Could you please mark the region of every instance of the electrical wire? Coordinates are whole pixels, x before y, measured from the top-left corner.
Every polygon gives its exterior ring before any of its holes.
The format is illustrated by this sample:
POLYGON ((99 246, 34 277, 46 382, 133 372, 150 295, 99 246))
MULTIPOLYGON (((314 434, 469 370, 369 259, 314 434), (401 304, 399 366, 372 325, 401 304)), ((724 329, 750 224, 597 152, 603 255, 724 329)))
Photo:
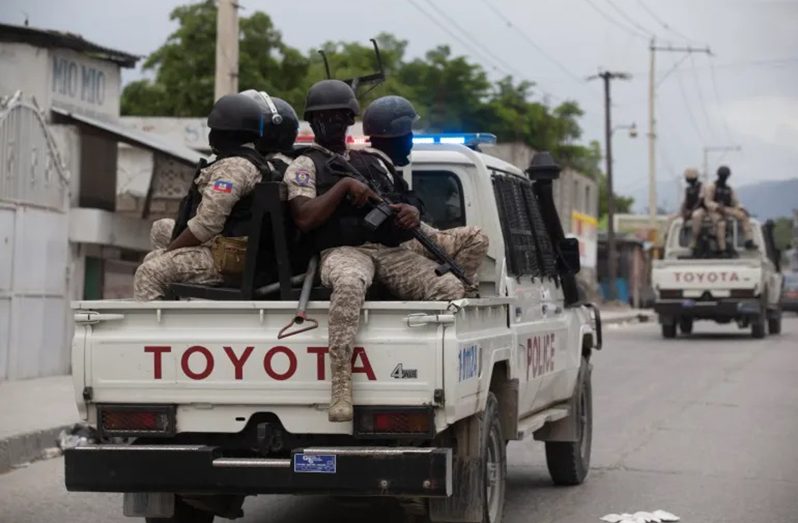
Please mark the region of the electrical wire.
POLYGON ((481 0, 483 4, 487 7, 501 20, 510 28, 514 30, 534 49, 568 76, 580 85, 587 85, 585 81, 569 69, 561 62, 548 53, 539 45, 525 32, 521 28, 517 26, 493 4, 487 0, 481 0))
POLYGON ((613 18, 603 11, 591 0, 585 0, 591 7, 610 23, 618 27, 626 32, 632 36, 648 41, 652 38, 650 36, 640 32, 637 30, 624 24, 613 18))
MULTIPOLYGON (((466 30, 461 26, 450 16, 442 9, 436 5, 432 0, 424 0, 428 6, 432 8, 435 12, 457 30, 466 38, 474 40, 474 33, 466 30)), ((500 57, 497 56, 484 46, 479 46, 481 52, 495 63, 501 65, 501 68, 511 73, 515 76, 520 77, 524 76, 500 57)))
POLYGON ((710 136, 714 136, 714 127, 708 114, 705 101, 703 94, 703 90, 699 81, 698 75, 695 69, 695 62, 692 52, 689 56, 691 62, 692 76, 696 86, 696 91, 705 121, 706 121, 706 128, 710 136))
POLYGON ((688 41, 694 42, 696 41, 686 36, 672 27, 668 24, 655 13, 641 0, 637 0, 637 2, 658 24, 662 26, 665 30, 670 32, 678 37, 688 41))
POLYGON ((707 143, 699 127, 691 106, 688 99, 684 85, 680 76, 677 76, 677 80, 683 100, 685 108, 688 114, 690 122, 697 135, 702 143, 707 143))
POLYGON ((629 22, 632 26, 646 34, 647 34, 653 37, 655 34, 654 32, 643 26, 621 9, 611 0, 605 0, 610 6, 615 11, 624 19, 629 22))
POLYGON ((711 78, 715 99, 722 117, 722 122, 727 142, 733 142, 725 112, 722 110, 723 102, 722 98, 719 93, 716 77, 714 63, 714 57, 710 57, 710 66, 711 78))

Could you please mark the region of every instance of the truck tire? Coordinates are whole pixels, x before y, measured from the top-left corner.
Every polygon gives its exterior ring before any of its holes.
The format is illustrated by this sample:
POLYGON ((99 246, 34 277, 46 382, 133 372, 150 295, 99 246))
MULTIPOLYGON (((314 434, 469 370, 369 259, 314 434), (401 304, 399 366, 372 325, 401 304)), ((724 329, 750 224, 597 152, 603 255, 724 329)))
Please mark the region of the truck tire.
POLYGON ((548 441, 545 443, 546 461, 551 478, 556 485, 564 485, 571 486, 581 484, 589 474, 592 440, 592 393, 590 364, 583 357, 580 369, 576 393, 579 394, 577 404, 578 427, 579 435, 577 441, 571 442, 548 441))
POLYGON ((212 513, 198 509, 186 503, 180 496, 175 496, 175 508, 174 515, 169 518, 145 518, 146 523, 213 523, 215 515, 212 513))
POLYGON ((682 333, 688 335, 692 333, 693 329, 693 319, 688 317, 684 317, 679 319, 679 328, 682 333))
POLYGON ((753 319, 751 323, 751 329, 752 337, 756 339, 761 339, 765 337, 766 333, 766 319, 764 313, 758 317, 753 319))
POLYGON ((462 434, 478 435, 478 439, 473 439, 474 447, 470 449, 467 441, 457 442, 454 449, 455 473, 453 495, 447 498, 430 498, 428 518, 421 521, 442 522, 467 521, 486 523, 498 523, 502 520, 506 488, 506 443, 501 424, 498 400, 493 392, 489 392, 485 410, 463 421, 462 434))
POLYGON ((781 333, 781 313, 780 311, 775 315, 768 318, 768 333, 772 335, 779 334, 781 333))
POLYGON ((506 442, 502 429, 499 410, 499 403, 494 394, 490 391, 483 420, 485 430, 483 430, 481 443, 483 451, 483 470, 485 497, 483 523, 498 523, 502 521, 506 488, 506 442))
POLYGON ((662 336, 667 339, 676 338, 676 333, 677 327, 676 323, 661 323, 662 331, 662 336))

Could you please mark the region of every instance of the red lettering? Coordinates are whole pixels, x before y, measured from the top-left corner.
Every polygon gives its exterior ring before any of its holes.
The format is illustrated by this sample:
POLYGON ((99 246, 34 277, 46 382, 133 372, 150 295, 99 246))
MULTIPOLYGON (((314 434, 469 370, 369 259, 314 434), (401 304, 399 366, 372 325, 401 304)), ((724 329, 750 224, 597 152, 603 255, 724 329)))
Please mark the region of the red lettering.
POLYGON ((162 379, 162 354, 171 352, 171 346, 145 346, 144 349, 145 353, 153 353, 153 360, 154 368, 153 375, 154 379, 162 379))
POLYGON ((255 347, 251 346, 246 347, 241 356, 237 357, 231 346, 225 346, 224 350, 234 367, 236 380, 243 380, 243 367, 253 351, 255 347))
POLYGON ((306 351, 310 354, 316 354, 317 368, 317 380, 321 381, 325 381, 326 371, 326 355, 329 351, 329 347, 308 347, 306 351))
POLYGON ((214 360, 210 351, 205 347, 196 345, 189 348, 183 353, 181 360, 181 367, 184 374, 188 377, 194 380, 202 380, 208 377, 214 369, 214 360), (192 371, 188 363, 191 355, 197 353, 204 355, 205 361, 205 366, 203 371, 199 372, 192 371))
POLYGON ((680 282, 681 280, 682 273, 678 272, 675 272, 674 274, 676 282, 680 282))
POLYGON ((277 346, 270 349, 265 355, 263 364, 266 372, 272 379, 280 381, 286 380, 293 376, 297 368, 297 359, 294 353, 288 348, 284 346, 277 346), (272 360, 274 355, 279 353, 285 354, 288 359, 288 368, 284 373, 279 373, 274 370, 272 366, 272 360))
POLYGON ((352 373, 364 373, 369 381, 374 381, 376 378, 364 348, 362 347, 355 347, 352 358, 352 373), (362 366, 355 366, 359 357, 360 361, 361 359, 362 366))
POLYGON ((548 371, 554 371, 555 366, 555 362, 554 358, 555 354, 555 334, 551 332, 550 337, 550 343, 549 366, 548 371))
POLYGON ((708 282, 712 283, 716 282, 718 278, 718 274, 716 273, 709 273, 707 277, 708 282))
POLYGON ((527 342, 526 352, 527 362, 527 380, 529 380, 529 373, 531 365, 533 354, 532 339, 528 337, 527 342))
POLYGON ((692 282, 694 279, 694 275, 691 273, 685 273, 684 278, 685 282, 692 282))
POLYGON ((739 281, 739 277, 738 277, 737 273, 732 273, 731 272, 729 281, 731 282, 735 282, 739 281))
POLYGON ((698 282, 703 282, 704 278, 707 275, 703 273, 697 273, 697 276, 698 282))
POLYGON ((723 272, 719 273, 721 281, 724 282, 726 282, 727 277, 727 273, 726 272, 723 272))

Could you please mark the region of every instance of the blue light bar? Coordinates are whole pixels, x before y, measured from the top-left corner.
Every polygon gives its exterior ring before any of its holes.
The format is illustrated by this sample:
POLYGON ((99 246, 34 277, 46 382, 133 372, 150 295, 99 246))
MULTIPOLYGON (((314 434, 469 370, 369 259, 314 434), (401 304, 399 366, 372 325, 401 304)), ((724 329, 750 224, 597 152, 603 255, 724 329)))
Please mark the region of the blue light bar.
POLYGON ((437 134, 414 134, 413 139, 413 144, 457 144, 469 146, 473 146, 481 144, 490 145, 494 145, 498 142, 495 135, 491 133, 439 133, 437 134))

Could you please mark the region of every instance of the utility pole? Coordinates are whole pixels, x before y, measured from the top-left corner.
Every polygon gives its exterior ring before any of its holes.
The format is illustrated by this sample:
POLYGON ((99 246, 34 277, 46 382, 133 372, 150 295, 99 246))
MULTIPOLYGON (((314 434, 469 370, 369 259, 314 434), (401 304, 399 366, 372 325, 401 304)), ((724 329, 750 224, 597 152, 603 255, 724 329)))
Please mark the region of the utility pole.
POLYGON ((588 80, 601 78, 604 84, 605 104, 605 147, 608 199, 607 212, 608 224, 607 228, 608 236, 608 300, 615 300, 617 296, 615 284, 617 277, 617 257, 614 227, 615 204, 614 199, 613 183, 612 136, 613 130, 611 122, 611 80, 616 79, 628 79, 632 76, 626 73, 605 71, 588 78, 588 80))
POLYGON ((649 208, 649 226, 654 233, 656 241, 657 230, 656 219, 657 214, 656 193, 656 125, 655 110, 656 88, 656 80, 655 57, 657 52, 688 53, 705 53, 712 56, 711 48, 696 48, 689 46, 684 47, 664 46, 657 46, 653 37, 649 46, 650 52, 649 97, 649 131, 648 135, 649 149, 649 200, 648 204, 649 208))
POLYGON ((710 174, 709 172, 708 155, 709 152, 722 152, 741 151, 741 146, 705 146, 703 149, 703 177, 705 182, 709 180, 710 174))
POLYGON ((239 43, 238 4, 233 0, 217 0, 217 26, 214 99, 217 100, 225 95, 236 93, 238 89, 239 43))

